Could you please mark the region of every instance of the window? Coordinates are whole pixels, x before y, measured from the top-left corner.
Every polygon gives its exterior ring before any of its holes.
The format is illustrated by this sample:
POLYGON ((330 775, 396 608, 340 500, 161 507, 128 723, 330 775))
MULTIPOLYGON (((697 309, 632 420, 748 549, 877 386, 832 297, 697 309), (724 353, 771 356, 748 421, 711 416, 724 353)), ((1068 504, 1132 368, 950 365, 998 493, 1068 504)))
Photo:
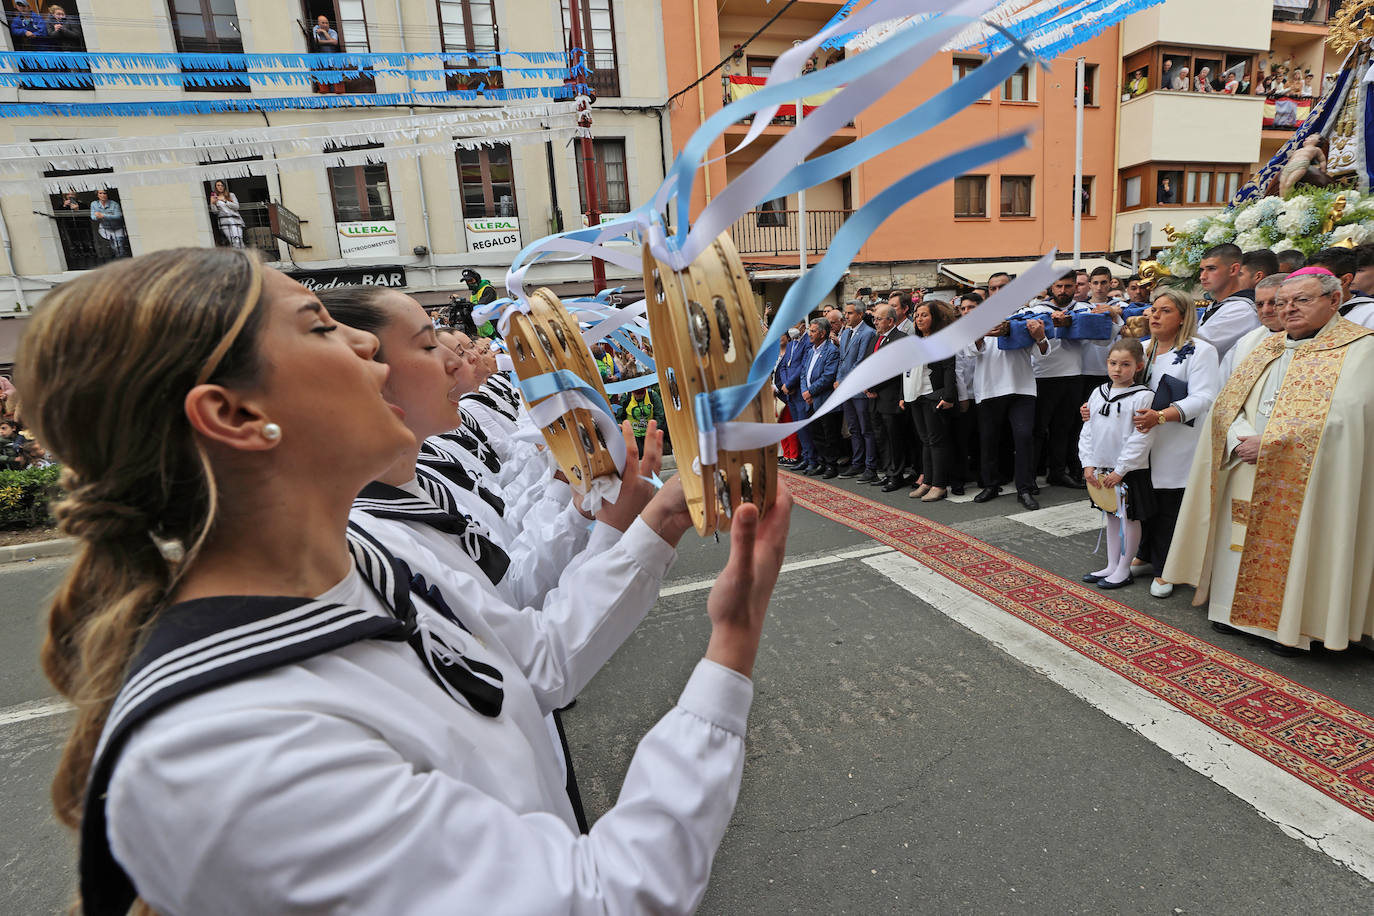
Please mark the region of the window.
MULTIPOLYGON (((302 0, 303 18, 300 25, 311 53, 367 53, 371 51, 363 0, 302 0)), ((375 79, 370 76, 360 76, 332 82, 320 81, 315 83, 314 92, 319 93, 372 93, 376 92, 375 79)))
POLYGON ((1032 213, 1032 196, 1033 178, 1029 176, 1002 176, 1000 180, 1000 217, 1030 217, 1032 213))
MULTIPOLYGON (((278 241, 272 236, 268 208, 270 196, 267 178, 259 176, 203 182, 203 194, 210 212, 215 246, 220 247, 243 247, 260 250, 269 261, 280 260, 278 241), (217 193, 222 183, 224 195, 223 202, 217 193)), ((261 160, 260 155, 248 159, 261 160)))
POLYGON ((1124 179, 1122 192, 1123 204, 1123 209, 1140 208, 1142 200, 1141 194, 1142 176, 1134 176, 1124 179))
POLYGON ((955 179, 954 186, 955 201, 954 208, 954 217, 987 217, 987 176, 963 176, 955 179))
POLYGON ((464 218, 513 217, 517 215, 515 188, 511 151, 509 145, 499 144, 494 146, 474 149, 459 149, 456 153, 464 218))
MULTIPOLYGON (((394 215, 387 168, 385 164, 376 163, 361 165, 330 168, 328 172, 334 204, 336 222, 388 221, 394 219, 394 215)), ((363 146, 343 147, 331 147, 327 150, 380 148, 381 144, 371 144, 363 146)))
POLYGON ((1023 66, 1014 73, 1003 83, 1001 98, 1006 101, 1018 101, 1023 102, 1031 100, 1031 74, 1029 66, 1023 66))
POLYGON ((757 212, 757 227, 781 227, 787 225, 787 201, 785 197, 767 200, 762 203, 757 212))
MULTIPOLYGON (((168 0, 178 52, 186 53, 209 53, 242 54, 243 47, 234 0, 168 0)), ((238 65, 221 68, 194 67, 183 64, 181 68, 183 73, 206 73, 212 82, 207 85, 185 85, 187 91, 223 92, 228 91, 250 92, 249 84, 233 74, 246 70, 246 66, 238 65)))
POLYGON ((1081 212, 1083 216, 1090 216, 1093 214, 1094 186, 1095 182, 1093 177, 1084 175, 1082 179, 1081 212))
POLYGON ((587 52, 588 64, 594 72, 590 75, 588 83, 599 96, 616 97, 620 96, 618 76, 612 0, 581 0, 579 5, 581 30, 579 36, 574 36, 572 26, 568 0, 561 0, 565 41, 567 48, 579 47, 587 52))
MULTIPOLYGON (((593 140, 595 178, 597 185, 598 208, 601 213, 624 213, 630 210, 626 161, 626 149, 624 140, 619 139, 611 140, 593 140)), ((578 144, 578 171, 580 204, 583 214, 588 212, 582 144, 578 144)))
POLYGON ((957 82, 967 77, 984 62, 981 58, 959 58, 957 57, 953 59, 953 81, 957 82))
POLYGON ((494 0, 438 0, 442 51, 456 56, 444 58, 445 69, 468 71, 454 74, 447 78, 447 88, 451 91, 470 89, 476 90, 483 85, 494 88, 502 88, 502 73, 485 68, 500 67, 500 57, 492 53, 499 49, 499 33, 496 22, 494 0))
POLYGON ((1147 164, 1126 169, 1121 173, 1122 209, 1127 210, 1145 207, 1181 206, 1207 208, 1224 205, 1234 197, 1245 177, 1243 169, 1234 165, 1196 164, 1147 164))
POLYGON ((771 69, 775 61, 775 58, 749 56, 747 59, 747 75, 751 77, 767 77, 771 74, 771 69))
MULTIPOLYGON (((36 0, 32 0, 27 8, 21 9, 15 7, 13 0, 6 0, 4 12, 10 27, 14 50, 20 52, 50 52, 83 53, 87 51, 80 11, 76 3, 71 0, 44 5, 36 0)), ((22 88, 54 90, 89 90, 95 88, 92 80, 76 78, 70 81, 71 85, 62 85, 55 81, 23 81, 22 88)), ((90 72, 88 66, 47 66, 39 67, 16 66, 21 72, 83 74, 90 72)))
POLYGON ((1086 64, 1084 70, 1084 103, 1085 107, 1096 107, 1096 88, 1099 69, 1099 65, 1095 64, 1086 64))

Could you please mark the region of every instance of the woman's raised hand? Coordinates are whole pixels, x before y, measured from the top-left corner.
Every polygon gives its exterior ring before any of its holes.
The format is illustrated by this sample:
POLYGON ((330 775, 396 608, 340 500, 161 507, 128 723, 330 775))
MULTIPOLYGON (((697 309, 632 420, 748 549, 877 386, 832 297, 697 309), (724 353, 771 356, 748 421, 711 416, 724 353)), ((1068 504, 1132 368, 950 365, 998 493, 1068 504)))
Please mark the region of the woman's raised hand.
POLYGON ((782 564, 793 502, 789 489, 781 481, 775 503, 761 520, 753 503, 745 503, 736 508, 731 523, 731 546, 729 560, 712 589, 708 601, 708 611, 712 624, 712 632, 705 658, 751 677, 768 604, 782 564))
POLYGON ((614 503, 605 503, 596 516, 597 520, 605 523, 623 532, 645 508, 655 494, 655 487, 649 478, 657 474, 662 465, 662 433, 658 431, 656 422, 650 420, 644 442, 644 456, 639 458, 637 445, 629 420, 621 423, 621 432, 625 442, 627 455, 618 498, 614 503))

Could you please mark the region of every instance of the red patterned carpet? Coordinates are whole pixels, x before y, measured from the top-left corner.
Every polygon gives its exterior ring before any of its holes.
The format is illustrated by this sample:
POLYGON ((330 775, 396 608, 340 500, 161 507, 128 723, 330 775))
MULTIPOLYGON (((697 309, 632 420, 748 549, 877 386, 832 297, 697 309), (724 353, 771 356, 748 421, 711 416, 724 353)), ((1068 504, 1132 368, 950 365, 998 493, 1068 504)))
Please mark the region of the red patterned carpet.
POLYGON ((1053 575, 1004 551, 950 528, 804 476, 789 473, 787 479, 798 505, 891 546, 1152 693, 1361 814, 1374 820, 1374 720, 1328 697, 1154 619, 1111 598, 1099 590, 1053 575))

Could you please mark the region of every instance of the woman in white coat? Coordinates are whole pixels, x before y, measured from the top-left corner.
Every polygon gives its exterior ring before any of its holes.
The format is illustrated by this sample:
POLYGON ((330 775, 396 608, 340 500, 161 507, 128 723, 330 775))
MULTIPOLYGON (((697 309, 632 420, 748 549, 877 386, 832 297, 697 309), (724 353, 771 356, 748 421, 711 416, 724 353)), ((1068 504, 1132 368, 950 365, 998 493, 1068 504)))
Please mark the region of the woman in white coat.
POLYGON ((238 198, 230 191, 223 180, 217 180, 214 185, 214 190, 209 201, 209 206, 221 232, 229 243, 230 247, 243 248, 245 224, 238 198))
POLYGON ((616 803, 584 837, 576 831, 541 716, 583 686, 626 634, 625 622, 550 620, 544 614, 475 615, 447 582, 428 581, 347 520, 355 494, 416 445, 397 408, 382 395, 389 368, 374 360, 377 338, 335 323, 310 291, 239 250, 174 249, 108 265, 55 289, 27 331, 17 371, 29 421, 63 458, 68 496, 57 512, 80 549, 52 605, 42 658, 46 674, 76 705, 75 722, 53 784, 60 820, 81 830, 81 888, 85 913, 100 913, 372 913, 689 912, 699 903, 739 788, 752 672, 766 606, 782 560, 790 498, 784 489, 764 519, 748 504, 735 511, 730 561, 708 600, 711 638, 680 700, 641 742, 616 803), (107 392, 118 387, 137 411, 112 406, 107 392))
POLYGON ((1154 597, 1168 597, 1173 587, 1160 577, 1172 538, 1193 456, 1201 434, 1200 420, 1205 417, 1220 389, 1219 357, 1215 347, 1195 335, 1197 330, 1196 308, 1190 298, 1175 290, 1163 290, 1155 295, 1149 315, 1150 340, 1146 353, 1146 384, 1156 392, 1155 403, 1162 407, 1142 409, 1136 412, 1135 428, 1143 433, 1157 429, 1150 454, 1151 480, 1156 496, 1156 512, 1145 524, 1142 553, 1156 572, 1150 591, 1154 597), (1159 394, 1162 386, 1176 394, 1164 404, 1159 394))

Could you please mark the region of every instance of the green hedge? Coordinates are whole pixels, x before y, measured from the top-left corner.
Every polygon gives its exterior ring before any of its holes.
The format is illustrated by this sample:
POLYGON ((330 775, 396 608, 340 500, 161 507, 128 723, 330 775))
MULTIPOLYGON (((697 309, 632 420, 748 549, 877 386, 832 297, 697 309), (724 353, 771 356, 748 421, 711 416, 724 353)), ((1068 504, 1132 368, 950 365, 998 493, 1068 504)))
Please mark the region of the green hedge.
POLYGON ((50 503, 61 495, 59 480, 61 468, 55 465, 49 467, 18 470, 0 470, 0 529, 18 529, 39 527, 51 523, 50 503))

